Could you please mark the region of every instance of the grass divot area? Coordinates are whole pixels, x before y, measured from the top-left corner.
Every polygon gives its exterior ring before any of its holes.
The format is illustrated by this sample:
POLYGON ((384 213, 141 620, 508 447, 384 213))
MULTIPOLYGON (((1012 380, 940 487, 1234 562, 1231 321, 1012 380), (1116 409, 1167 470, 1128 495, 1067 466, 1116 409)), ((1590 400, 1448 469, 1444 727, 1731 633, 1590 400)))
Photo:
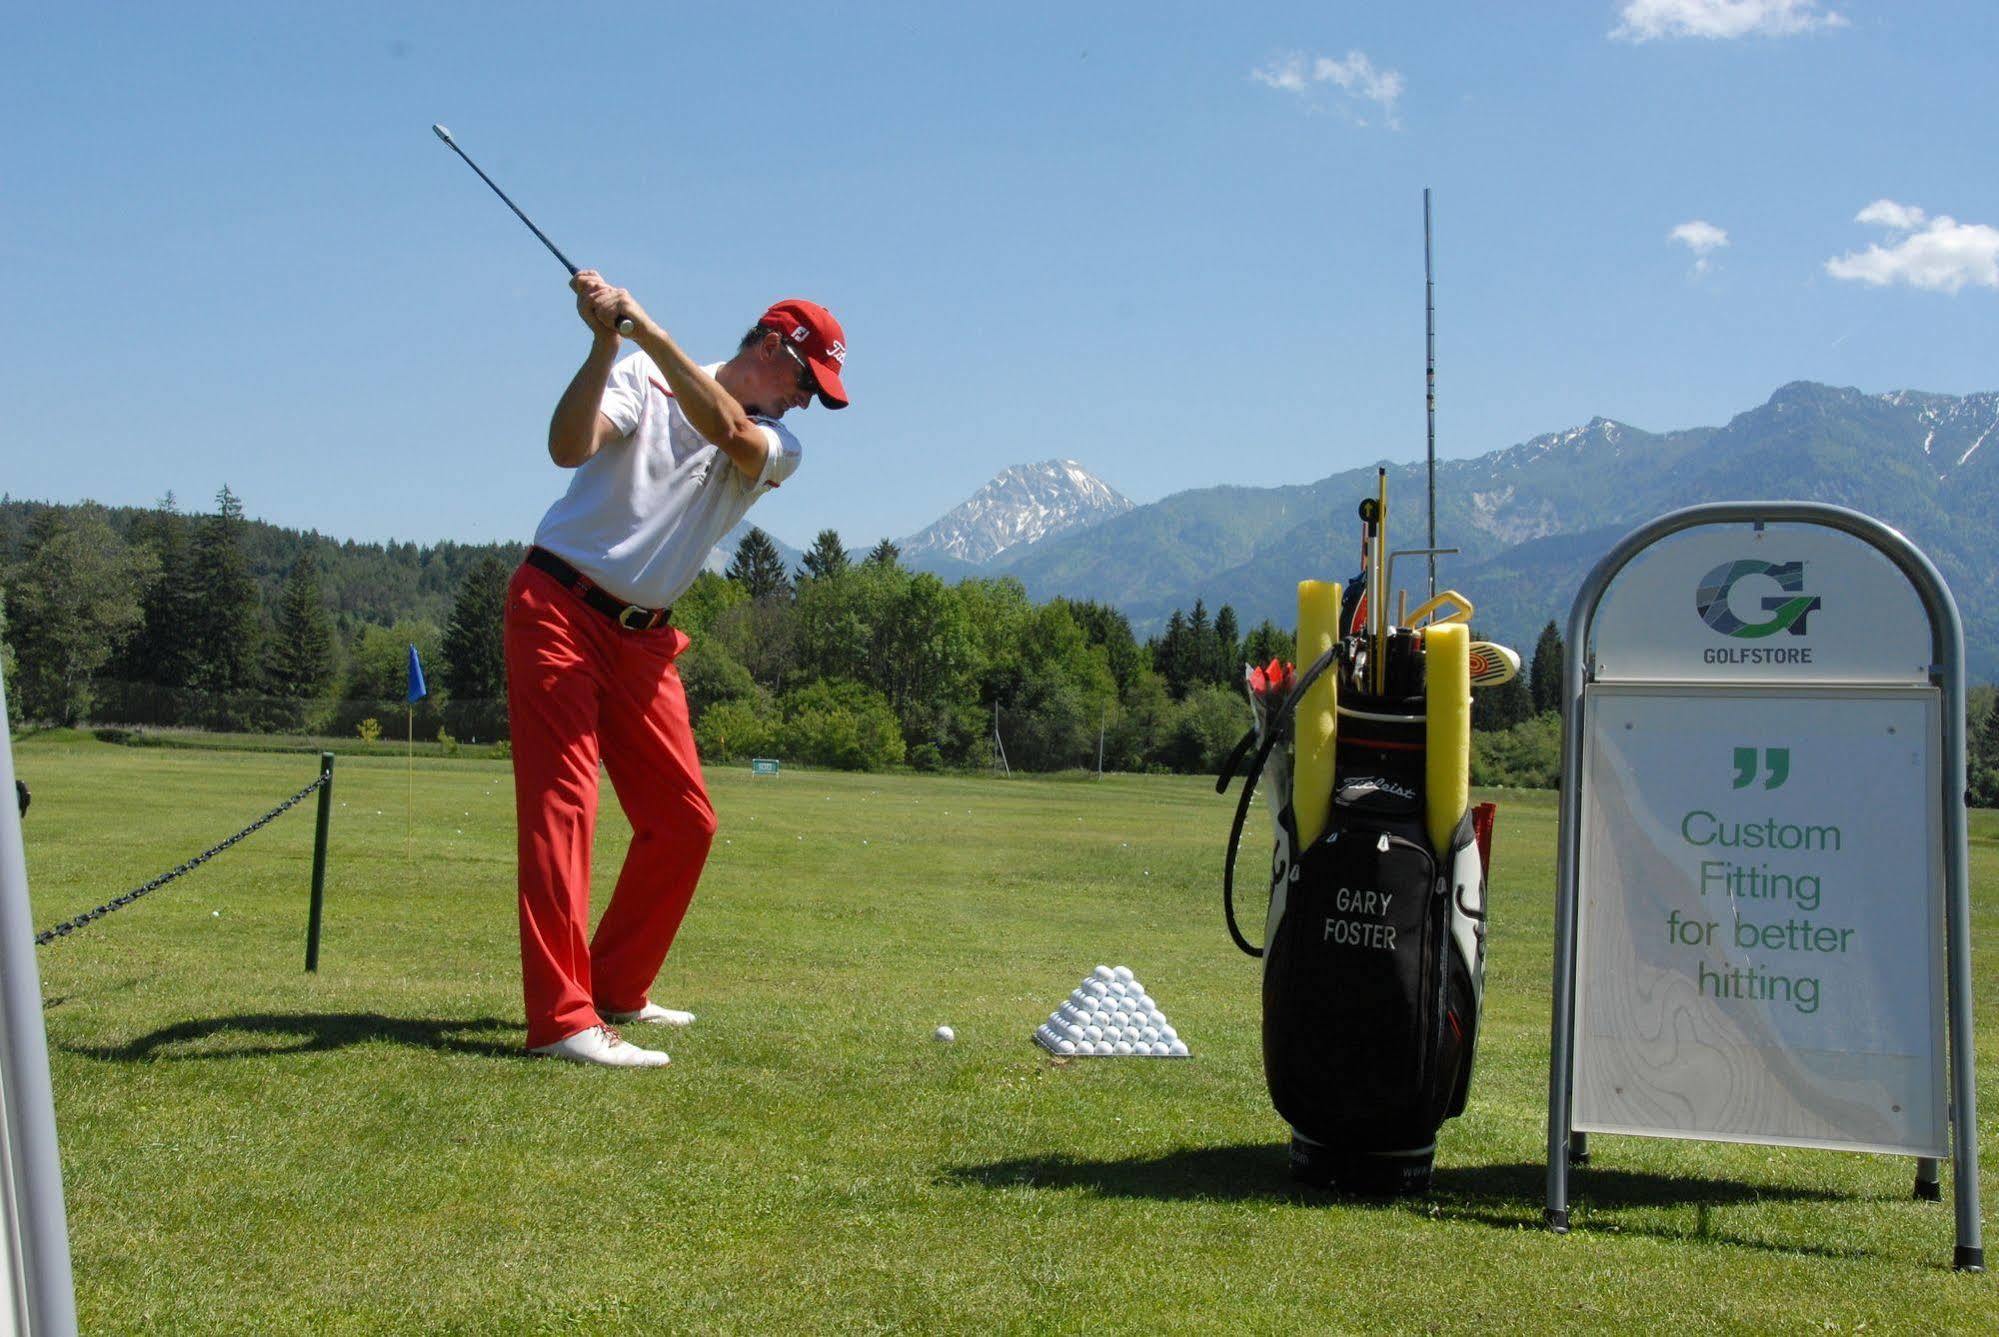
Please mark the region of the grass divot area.
MULTIPOLYGON (((302 972, 313 828, 309 802, 170 887, 39 951, 81 1320, 85 1331, 241 1332, 1080 1331, 1542 1331, 1674 1325, 1725 1330, 1989 1331, 1999 1300, 1993 1279, 1952 1273, 1948 1164, 1943 1204, 1913 1202, 1908 1159, 1601 1136, 1572 1182, 1575 1233, 1541 1231, 1555 836, 1553 793, 1500 791, 1486 1021, 1469 1114, 1445 1127, 1430 1197, 1372 1204, 1294 1189, 1262 1080, 1257 964, 1232 948, 1220 917, 1220 858, 1234 804, 1201 778, 1003 779, 720 769, 708 776, 721 824, 707 876, 654 997, 700 1014, 692 1029, 656 1033, 675 1060, 665 1071, 605 1073, 522 1056, 510 771, 506 762, 416 758, 413 807, 405 759, 340 758, 320 973, 302 972), (1193 1047, 1191 1061, 1059 1061, 1031 1043, 1033 1027, 1097 962, 1131 965, 1193 1047)), ((24 829, 37 928, 106 901, 236 830, 318 773, 310 755, 118 747, 71 734, 18 739, 15 764, 36 792, 24 829)), ((1995 814, 1977 812, 1972 849, 1981 1104, 1992 1127, 1999 958, 1995 814)), ((596 841, 601 886, 609 888, 629 832, 608 794, 596 841)))

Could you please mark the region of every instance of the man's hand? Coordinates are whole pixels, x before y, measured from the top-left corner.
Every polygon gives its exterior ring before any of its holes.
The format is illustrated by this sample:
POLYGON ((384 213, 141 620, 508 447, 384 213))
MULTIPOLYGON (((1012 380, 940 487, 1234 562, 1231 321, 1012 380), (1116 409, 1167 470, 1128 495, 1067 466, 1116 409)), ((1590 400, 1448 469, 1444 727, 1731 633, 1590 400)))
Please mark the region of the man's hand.
POLYGON ((595 270, 581 270, 571 279, 571 288, 578 293, 578 312, 595 333, 616 336, 621 321, 631 321, 636 328, 645 328, 650 318, 628 291, 608 284, 595 270))

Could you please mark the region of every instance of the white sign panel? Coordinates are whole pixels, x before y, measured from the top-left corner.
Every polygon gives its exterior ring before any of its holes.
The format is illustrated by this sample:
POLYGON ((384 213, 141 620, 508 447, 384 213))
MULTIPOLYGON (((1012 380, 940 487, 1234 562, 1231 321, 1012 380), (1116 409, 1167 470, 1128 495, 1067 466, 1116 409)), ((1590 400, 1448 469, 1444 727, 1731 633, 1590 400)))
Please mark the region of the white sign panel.
POLYGON ((1931 629, 1917 590, 1883 553, 1860 538, 1818 524, 1703 524, 1670 536, 1647 548, 1617 575, 1599 604, 1594 626, 1595 681, 1894 682, 1928 684, 1931 629))
POLYGON ((1940 755, 1941 701, 1935 688, 1589 686, 1587 691, 1580 843, 1573 1128, 1583 1131, 1675 1136, 1948 1156, 1944 1073, 1940 755))

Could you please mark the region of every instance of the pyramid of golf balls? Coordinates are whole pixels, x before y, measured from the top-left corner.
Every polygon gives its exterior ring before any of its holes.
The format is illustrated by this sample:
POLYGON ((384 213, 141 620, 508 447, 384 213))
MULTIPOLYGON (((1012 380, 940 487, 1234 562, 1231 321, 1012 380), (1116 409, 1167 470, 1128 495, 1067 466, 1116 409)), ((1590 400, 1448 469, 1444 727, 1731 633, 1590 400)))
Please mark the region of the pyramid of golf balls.
POLYGON ((1189 1048, 1127 966, 1098 965, 1035 1033, 1035 1041, 1058 1055, 1084 1057, 1189 1057, 1189 1048))

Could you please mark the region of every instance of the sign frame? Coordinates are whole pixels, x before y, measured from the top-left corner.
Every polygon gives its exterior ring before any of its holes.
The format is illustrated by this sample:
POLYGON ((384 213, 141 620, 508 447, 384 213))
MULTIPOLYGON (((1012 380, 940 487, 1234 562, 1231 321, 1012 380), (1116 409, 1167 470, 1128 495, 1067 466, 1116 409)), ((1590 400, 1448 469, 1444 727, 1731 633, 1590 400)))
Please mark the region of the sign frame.
MULTIPOLYGON (((1962 621, 1951 594, 1934 564, 1899 532, 1864 513, 1822 503, 1777 500, 1709 503, 1677 510, 1644 524, 1624 537, 1591 569, 1572 605, 1568 622, 1562 695, 1563 749, 1552 1006, 1545 1224, 1557 1234, 1569 1231, 1568 1182, 1570 1167, 1588 1163, 1587 1137, 1574 1128, 1578 965, 1585 765, 1591 720, 1586 689, 1597 677, 1598 610, 1620 574, 1661 541, 1697 528, 1746 526, 1759 537, 1769 525, 1814 526, 1838 532, 1869 546, 1906 579, 1928 619, 1929 645, 1909 647, 1941 698, 1941 731, 1929 763, 1937 784, 1940 847, 1931 850, 1942 872, 1945 1007, 1949 1073, 1948 1112, 1956 1225, 1955 1268, 1984 1271, 1978 1188, 1976 1100, 1971 1002, 1966 763, 1966 683, 1962 621)), ((1669 677, 1651 683, 1617 674, 1615 679, 1695 697, 1771 684, 1768 676, 1669 677)), ((1920 1198, 1940 1198, 1937 1160, 1919 1156, 1915 1193, 1920 1198)), ((1866 688, 1880 679, 1850 681, 1820 676, 1795 688, 1800 698, 1821 695, 1827 687, 1866 688)))
POLYGON ((6 1259, 0 1273, 0 1329, 12 1334, 75 1334, 74 1290, 41 989, 37 965, 4 682, 0 682, 0 1220, 4 1220, 6 1259))

